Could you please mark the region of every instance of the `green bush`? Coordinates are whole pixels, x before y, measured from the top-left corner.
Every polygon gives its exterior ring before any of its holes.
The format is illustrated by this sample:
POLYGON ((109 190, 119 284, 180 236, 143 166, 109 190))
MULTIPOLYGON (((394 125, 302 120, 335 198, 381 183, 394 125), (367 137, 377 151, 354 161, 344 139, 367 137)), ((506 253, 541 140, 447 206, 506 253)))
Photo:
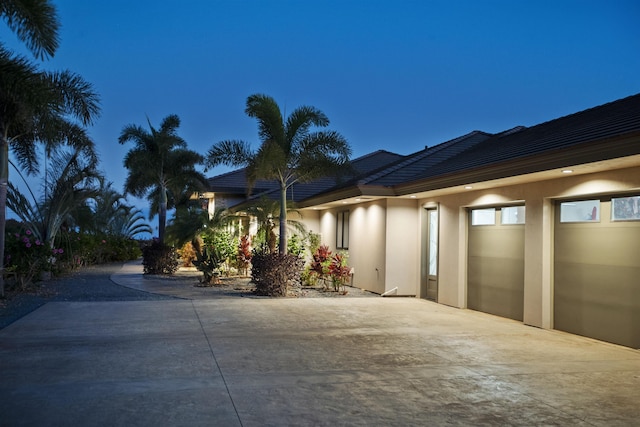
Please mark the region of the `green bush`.
POLYGON ((291 254, 299 257, 304 255, 306 249, 305 244, 305 239, 294 233, 288 240, 287 245, 287 251, 291 254))
POLYGON ((140 247, 140 243, 136 240, 120 236, 110 236, 71 232, 59 234, 58 245, 65 250, 64 255, 60 260, 66 269, 72 269, 84 265, 89 265, 132 260, 138 259, 142 254, 140 247))
POLYGON ((162 244, 158 240, 153 240, 151 244, 142 248, 143 264, 143 270, 144 274, 160 274, 169 275, 173 274, 178 270, 180 262, 178 254, 175 248, 162 244))
POLYGON ((290 287, 295 286, 300 286, 301 275, 304 265, 304 259, 292 254, 284 254, 272 253, 268 254, 260 253, 254 253, 252 260, 252 281, 256 286, 256 294, 270 296, 286 296, 290 287))
POLYGON ((216 251, 216 256, 221 258, 224 269, 228 276, 230 273, 231 261, 236 259, 237 249, 238 244, 231 234, 225 231, 214 230, 204 234, 202 237, 203 243, 203 247, 208 247, 216 251))

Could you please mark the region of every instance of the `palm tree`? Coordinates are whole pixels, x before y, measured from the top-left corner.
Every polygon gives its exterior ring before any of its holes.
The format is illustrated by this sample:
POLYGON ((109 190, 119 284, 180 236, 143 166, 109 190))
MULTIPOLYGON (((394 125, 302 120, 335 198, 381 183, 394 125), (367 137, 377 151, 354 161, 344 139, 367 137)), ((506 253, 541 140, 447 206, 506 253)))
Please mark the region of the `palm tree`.
POLYGON ((141 234, 150 234, 154 231, 145 221, 142 211, 125 203, 124 196, 112 188, 112 184, 101 177, 98 194, 81 209, 77 211, 76 224, 80 225, 82 230, 95 235, 107 235, 132 239, 141 234))
MULTIPOLYGON (((37 143, 43 143, 48 154, 61 145, 68 145, 76 149, 84 150, 85 154, 95 156, 94 145, 83 127, 92 124, 99 113, 98 97, 91 85, 75 74, 68 71, 58 72, 47 72, 41 71, 24 57, 13 55, 0 48, 0 129, 0 260, 4 261, 4 243, 5 235, 9 153, 10 147, 20 165, 29 175, 38 172, 37 143)), ((4 285, 0 273, 0 296, 4 296, 4 285)))
MULTIPOLYGON (((45 194, 40 200, 34 199, 32 203, 15 187, 10 182, 7 202, 8 206, 29 228, 39 240, 48 244, 53 247, 55 239, 62 226, 73 222, 72 216, 76 209, 85 205, 86 201, 97 196, 99 189, 97 183, 101 177, 96 170, 96 159, 84 155, 82 151, 76 150, 72 152, 58 152, 52 159, 54 174, 51 181, 44 184, 49 187, 45 194)), ((32 199, 34 195, 30 191, 32 199)))
POLYGON ((203 175, 195 169, 195 165, 200 164, 203 160, 201 155, 186 148, 188 144, 176 133, 181 121, 177 115, 169 115, 162 121, 159 129, 155 129, 148 120, 150 132, 139 126, 131 124, 124 127, 119 137, 119 143, 123 144, 130 141, 136 145, 125 155, 124 164, 129 171, 125 184, 125 192, 138 197, 146 197, 152 203, 151 218, 157 213, 159 217, 158 221, 159 239, 160 243, 164 243, 167 212, 168 207, 175 205, 177 199, 187 191, 195 191, 204 188, 206 179, 203 175))
POLYGON ((223 230, 233 223, 232 222, 239 218, 226 208, 217 208, 212 215, 206 210, 194 204, 177 206, 174 217, 167 228, 167 236, 170 241, 178 247, 196 239, 206 231, 216 231, 223 230))
POLYGON ((330 121, 325 114, 314 107, 302 106, 295 109, 284 121, 279 107, 273 98, 262 94, 248 96, 245 112, 248 116, 257 118, 261 143, 257 151, 253 151, 248 143, 236 140, 226 140, 214 144, 208 152, 207 160, 209 167, 224 164, 234 166, 246 166, 248 185, 250 189, 258 179, 275 180, 279 183, 280 190, 279 243, 279 253, 287 254, 287 189, 297 182, 307 182, 330 175, 337 175, 347 167, 351 150, 346 140, 336 131, 310 131, 311 127, 327 127, 330 121))

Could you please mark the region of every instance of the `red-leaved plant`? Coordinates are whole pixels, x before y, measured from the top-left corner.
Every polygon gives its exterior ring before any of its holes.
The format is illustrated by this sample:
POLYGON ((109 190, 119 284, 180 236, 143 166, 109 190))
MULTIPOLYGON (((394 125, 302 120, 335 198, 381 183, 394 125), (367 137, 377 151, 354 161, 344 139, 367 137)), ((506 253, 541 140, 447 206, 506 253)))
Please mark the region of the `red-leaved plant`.
POLYGON ((241 237, 238 247, 237 262, 238 268, 242 270, 244 275, 247 276, 249 266, 251 262, 252 256, 251 245, 251 241, 249 235, 246 235, 241 237))

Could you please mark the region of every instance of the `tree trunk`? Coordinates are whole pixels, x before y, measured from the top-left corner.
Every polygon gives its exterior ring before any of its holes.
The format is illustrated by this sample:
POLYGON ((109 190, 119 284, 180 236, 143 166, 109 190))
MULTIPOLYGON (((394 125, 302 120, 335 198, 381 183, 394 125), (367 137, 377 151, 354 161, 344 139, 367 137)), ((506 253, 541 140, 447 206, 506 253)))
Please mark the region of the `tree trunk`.
POLYGON ((280 205, 279 226, 279 230, 280 234, 279 239, 279 254, 287 254, 287 231, 286 227, 287 221, 287 197, 286 192, 287 188, 285 184, 281 182, 280 187, 280 205))
POLYGON ((159 233, 159 242, 164 245, 165 230, 166 226, 167 206, 167 198, 166 189, 162 187, 160 196, 161 198, 159 208, 159 225, 158 229, 159 233))
POLYGON ((6 208, 8 184, 8 165, 9 167, 8 150, 9 146, 7 137, 3 133, 0 143, 0 297, 4 298, 5 294, 4 283, 4 269, 5 265, 4 261, 5 255, 5 241, 6 219, 6 208))

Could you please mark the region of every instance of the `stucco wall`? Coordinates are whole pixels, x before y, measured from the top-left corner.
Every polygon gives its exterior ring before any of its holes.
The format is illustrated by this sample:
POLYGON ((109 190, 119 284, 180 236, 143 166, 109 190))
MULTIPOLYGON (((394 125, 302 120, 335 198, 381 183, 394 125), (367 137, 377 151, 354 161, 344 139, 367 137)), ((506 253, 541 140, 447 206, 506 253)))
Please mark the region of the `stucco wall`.
POLYGON ((354 285, 377 293, 383 293, 385 289, 385 283, 386 271, 385 266, 386 244, 386 201, 380 201, 356 206, 351 210, 350 219, 350 233, 349 264, 355 269, 354 280, 354 285))
POLYGON ((420 227, 420 211, 416 200, 408 199, 389 199, 387 203, 386 220, 386 255, 385 292, 397 287, 397 295, 419 295, 419 280, 420 256, 420 235, 418 231, 420 227))
POLYGON ((336 213, 343 210, 350 210, 349 233, 348 265, 354 269, 353 285, 377 293, 384 293, 385 286, 386 220, 386 200, 377 202, 366 203, 348 207, 338 210, 334 209, 321 211, 319 218, 319 227, 323 245, 327 244, 332 252, 336 252, 336 213))
POLYGON ((299 213, 301 215, 293 214, 289 218, 302 222, 308 232, 312 232, 317 234, 321 234, 320 217, 320 211, 312 210, 307 210, 299 213))

